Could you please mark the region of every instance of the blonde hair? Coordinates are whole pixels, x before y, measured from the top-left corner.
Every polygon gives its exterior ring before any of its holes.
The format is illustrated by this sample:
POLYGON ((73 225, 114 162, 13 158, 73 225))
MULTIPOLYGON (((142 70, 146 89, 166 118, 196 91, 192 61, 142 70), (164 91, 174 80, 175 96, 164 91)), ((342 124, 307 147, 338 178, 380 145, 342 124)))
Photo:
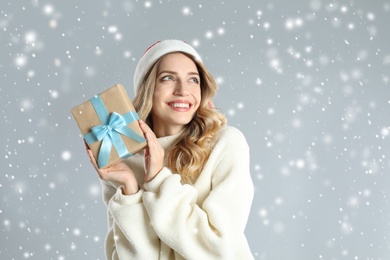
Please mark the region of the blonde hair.
MULTIPOLYGON (((199 72, 201 89, 201 103, 194 117, 186 126, 178 138, 177 143, 172 146, 167 152, 167 167, 172 171, 181 175, 183 183, 187 183, 192 184, 196 181, 209 157, 213 147, 214 140, 219 129, 226 124, 226 120, 225 116, 217 111, 212 104, 212 99, 218 89, 218 87, 213 77, 207 69, 202 63, 198 62, 190 54, 182 53, 192 59, 195 63, 199 72)), ((153 123, 151 118, 153 95, 157 77, 157 72, 160 62, 164 55, 156 62, 146 74, 136 95, 133 101, 134 106, 140 117, 143 120, 153 129, 153 123)))

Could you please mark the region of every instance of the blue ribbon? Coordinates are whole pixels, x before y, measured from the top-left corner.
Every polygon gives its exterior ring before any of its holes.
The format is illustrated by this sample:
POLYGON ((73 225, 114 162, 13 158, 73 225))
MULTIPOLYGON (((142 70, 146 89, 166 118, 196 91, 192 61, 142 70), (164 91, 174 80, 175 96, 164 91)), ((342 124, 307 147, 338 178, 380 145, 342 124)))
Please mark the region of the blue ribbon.
POLYGON ((123 115, 113 112, 110 116, 100 96, 96 96, 90 100, 99 118, 103 124, 92 127, 92 131, 84 136, 84 137, 88 145, 98 141, 102 141, 98 157, 98 166, 101 168, 107 165, 112 146, 114 146, 120 158, 126 158, 132 155, 127 149, 120 135, 121 134, 126 136, 140 143, 146 141, 143 137, 134 132, 131 128, 127 127, 127 124, 140 119, 135 111, 131 111, 123 115))

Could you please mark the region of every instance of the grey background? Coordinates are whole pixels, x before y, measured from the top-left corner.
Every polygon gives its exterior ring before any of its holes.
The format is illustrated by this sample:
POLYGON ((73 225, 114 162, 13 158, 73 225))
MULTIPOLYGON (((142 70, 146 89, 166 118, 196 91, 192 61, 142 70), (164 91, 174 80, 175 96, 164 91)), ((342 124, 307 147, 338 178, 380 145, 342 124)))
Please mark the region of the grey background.
POLYGON ((133 99, 132 78, 136 63, 147 47, 158 40, 171 38, 184 40, 194 45, 221 86, 215 102, 227 116, 230 124, 242 130, 251 146, 251 172, 255 188, 255 198, 246 231, 255 259, 390 259, 389 160, 390 56, 390 1, 303 1, 155 1, 48 1, 2 1, 0 9, 0 85, 1 131, 0 145, 3 149, 0 158, 0 259, 104 259, 103 244, 106 231, 106 211, 101 199, 99 181, 86 156, 77 126, 70 114, 70 109, 116 83, 123 83, 133 99))

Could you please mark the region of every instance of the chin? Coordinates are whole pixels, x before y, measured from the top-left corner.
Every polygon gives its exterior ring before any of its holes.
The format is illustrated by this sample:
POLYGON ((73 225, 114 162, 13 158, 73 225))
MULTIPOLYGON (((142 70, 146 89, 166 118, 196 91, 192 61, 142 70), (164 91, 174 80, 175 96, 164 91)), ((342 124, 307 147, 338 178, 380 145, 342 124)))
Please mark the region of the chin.
POLYGON ((182 126, 188 125, 191 121, 191 119, 187 120, 176 120, 175 124, 176 123, 178 125, 184 125, 182 126))
POLYGON ((172 118, 171 122, 173 123, 171 124, 181 125, 185 126, 185 125, 189 124, 192 120, 193 117, 187 117, 183 118, 177 117, 176 118, 172 118))

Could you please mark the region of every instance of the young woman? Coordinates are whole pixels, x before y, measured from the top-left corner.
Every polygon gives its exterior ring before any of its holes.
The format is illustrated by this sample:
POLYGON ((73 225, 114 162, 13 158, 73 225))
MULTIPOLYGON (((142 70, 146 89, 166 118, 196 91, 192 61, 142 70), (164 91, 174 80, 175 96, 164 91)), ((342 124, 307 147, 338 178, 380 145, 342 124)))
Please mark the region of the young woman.
POLYGON ((244 232, 253 198, 253 188, 249 168, 249 148, 243 134, 235 128, 226 126, 225 117, 213 107, 212 99, 217 89, 217 84, 203 64, 197 52, 187 43, 176 40, 165 40, 155 44, 147 50, 137 65, 134 77, 135 97, 133 103, 141 119, 139 123, 149 145, 145 150, 107 169, 99 169, 90 150, 86 150, 101 180, 103 191, 103 197, 108 209, 109 229, 106 240, 106 259, 241 259, 253 259, 244 232))

